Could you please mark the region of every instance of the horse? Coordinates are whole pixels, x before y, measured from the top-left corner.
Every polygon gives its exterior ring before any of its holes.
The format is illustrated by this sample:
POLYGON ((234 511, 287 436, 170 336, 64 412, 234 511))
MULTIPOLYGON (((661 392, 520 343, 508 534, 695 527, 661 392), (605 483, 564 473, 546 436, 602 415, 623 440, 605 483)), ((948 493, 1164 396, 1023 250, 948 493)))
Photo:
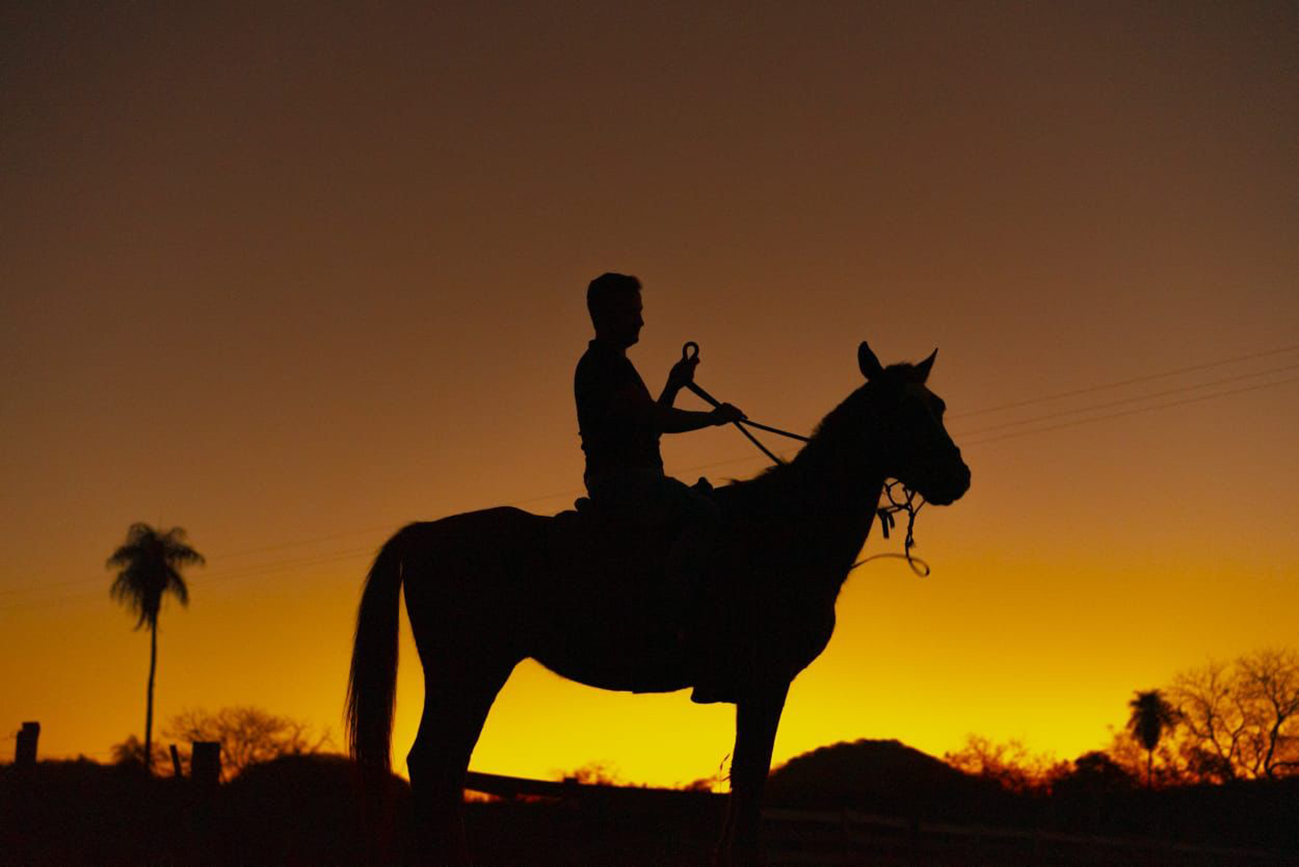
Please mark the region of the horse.
POLYGON ((599 531, 597 519, 570 512, 548 518, 505 506, 405 526, 382 546, 367 576, 358 612, 346 706, 349 751, 363 771, 388 772, 397 662, 400 590, 405 587, 407 613, 424 673, 425 697, 420 726, 407 758, 414 808, 425 822, 424 855, 439 863, 469 863, 461 815, 467 764, 495 698, 517 663, 529 657, 570 680, 605 689, 662 693, 700 685, 705 673, 722 700, 736 704, 736 726, 726 818, 715 857, 720 864, 748 864, 757 861, 760 804, 779 722, 791 681, 826 648, 835 625, 835 600, 865 543, 887 480, 896 479, 934 505, 951 505, 969 489, 970 471, 943 425, 944 402, 926 386, 938 350, 920 363, 882 366, 866 342, 860 343, 857 362, 866 381, 826 416, 793 459, 713 492, 722 519, 712 542, 719 552, 696 604, 708 626, 706 643, 677 640, 683 622, 672 616, 679 594, 664 592, 663 556, 642 557, 650 546, 581 545, 573 540, 599 531), (630 581, 623 570, 648 562, 630 581))

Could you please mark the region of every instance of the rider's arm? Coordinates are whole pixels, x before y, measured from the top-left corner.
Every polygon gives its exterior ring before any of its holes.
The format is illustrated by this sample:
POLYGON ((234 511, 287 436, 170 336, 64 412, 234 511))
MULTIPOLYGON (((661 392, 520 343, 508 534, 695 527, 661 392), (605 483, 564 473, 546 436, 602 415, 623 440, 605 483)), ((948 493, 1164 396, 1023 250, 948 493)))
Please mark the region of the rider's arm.
MULTIPOLYGON (((633 388, 625 388, 615 393, 611 402, 613 412, 639 419, 651 425, 660 433, 680 433, 728 423, 745 417, 742 412, 728 404, 709 411, 689 411, 675 408, 661 397, 658 402, 647 400, 643 392, 638 392, 633 388)), ((675 389, 670 397, 675 397, 675 389)), ((667 397, 667 388, 663 394, 667 397)))
POLYGON ((656 407, 656 425, 661 433, 676 433, 692 431, 725 423, 734 419, 722 416, 722 408, 712 410, 707 412, 682 410, 669 405, 665 406, 660 402, 656 407))
POLYGON ((697 355, 689 358, 684 358, 674 364, 670 371, 663 389, 658 399, 658 404, 663 407, 671 408, 680 390, 693 381, 694 371, 699 362, 697 355))
POLYGON ((721 425, 744 418, 744 413, 727 403, 710 411, 688 411, 674 408, 673 404, 680 390, 693 381, 694 371, 699 362, 698 355, 691 357, 684 357, 672 367, 663 390, 656 404, 655 419, 656 427, 660 433, 676 433, 692 431, 712 426, 721 425))
POLYGON ((716 411, 705 412, 676 409, 673 404, 682 385, 673 382, 673 377, 670 376, 656 404, 654 414, 656 427, 660 433, 676 433, 692 431, 719 424, 713 417, 716 411))

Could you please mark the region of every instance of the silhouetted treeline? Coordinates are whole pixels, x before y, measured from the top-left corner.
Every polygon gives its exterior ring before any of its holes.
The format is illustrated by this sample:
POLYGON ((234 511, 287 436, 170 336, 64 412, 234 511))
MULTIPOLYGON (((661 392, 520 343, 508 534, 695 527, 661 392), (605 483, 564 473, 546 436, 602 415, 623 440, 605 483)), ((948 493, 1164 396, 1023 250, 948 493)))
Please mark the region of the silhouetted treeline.
MULTIPOLYGON (((0 862, 29 865, 106 864, 358 864, 369 860, 352 763, 341 755, 288 756, 249 768, 232 782, 210 791, 202 791, 183 778, 149 776, 140 764, 102 765, 86 760, 41 762, 27 773, 12 766, 0 766, 0 862)), ((405 802, 409 786, 394 776, 391 781, 392 798, 400 809, 405 802)))
POLYGON ((1115 733, 1105 748, 1070 761, 1061 761, 1048 754, 1033 755, 1019 741, 997 743, 972 734, 962 749, 946 755, 944 760, 961 771, 994 781, 1012 792, 1047 794, 1060 782, 1081 770, 1161 787, 1267 779, 1276 780, 1299 776, 1299 651, 1262 648, 1229 662, 1215 661, 1179 673, 1165 687, 1134 691, 1127 727, 1115 733))
MULTIPOLYGON (((1262 648, 1228 662, 1214 661, 1179 673, 1161 692, 1171 704, 1170 732, 1164 745, 1153 751, 1153 767, 1158 779, 1168 783, 1277 779, 1299 774, 1299 652, 1292 649, 1262 648)), ((1122 739, 1111 752, 1119 753, 1122 739)))
MULTIPOLYGON (((43 762, 25 776, 9 765, 0 767, 0 849, 6 862, 39 865, 78 863, 291 864, 346 864, 395 861, 409 844, 409 787, 395 776, 389 788, 395 824, 377 852, 366 834, 352 762, 339 755, 288 756, 251 767, 234 780, 204 794, 182 779, 147 777, 138 765, 104 766, 88 761, 43 762)), ((767 806, 864 813, 916 821, 1031 829, 1108 837, 1149 838, 1168 843, 1267 850, 1276 856, 1260 863, 1286 863, 1299 857, 1299 779, 1250 781, 1149 790, 1103 758, 1080 760, 1081 768, 1046 794, 1009 792, 990 780, 972 777, 894 741, 862 741, 818 749, 774 771, 768 790, 767 806)), ((719 797, 682 796, 665 798, 588 797, 468 804, 466 819, 470 839, 483 863, 585 864, 681 864, 705 863, 724 801, 719 797)))
MULTIPOLYGON (((354 764, 339 755, 286 756, 248 768, 234 780, 208 792, 196 791, 184 778, 147 776, 139 763, 104 766, 88 760, 42 762, 26 775, 6 764, 0 768, 0 863, 38 866, 74 864, 297 865, 348 865, 413 861, 409 785, 392 776, 389 791, 393 822, 376 839, 367 833, 354 764)), ((513 801, 467 804, 466 823, 481 864, 602 864, 661 865, 705 863, 725 801, 719 797, 687 797, 638 800, 630 811, 619 799, 591 799, 582 803, 513 801)))
MULTIPOLYGON (((188 775, 190 766, 190 745, 198 740, 219 743, 221 775, 222 781, 231 781, 246 769, 283 756, 310 755, 323 752, 332 742, 328 729, 318 735, 309 723, 284 715, 277 715, 259 707, 242 705, 222 708, 215 712, 198 709, 187 709, 170 717, 162 734, 176 746, 181 775, 188 775)), ((116 764, 144 764, 144 745, 133 735, 111 748, 116 764)), ((167 748, 156 742, 153 746, 152 766, 155 772, 165 776, 176 773, 167 748)))
POLYGON ((939 760, 894 741, 860 741, 825 747, 792 760, 772 773, 767 790, 767 804, 818 810, 852 809, 866 813, 920 820, 1026 828, 1104 836, 1147 837, 1195 845, 1258 848, 1299 854, 1299 779, 1238 781, 1217 785, 1204 783, 1150 790, 1103 752, 1084 754, 1053 779, 1051 786, 1012 790, 992 779, 963 773, 939 760))

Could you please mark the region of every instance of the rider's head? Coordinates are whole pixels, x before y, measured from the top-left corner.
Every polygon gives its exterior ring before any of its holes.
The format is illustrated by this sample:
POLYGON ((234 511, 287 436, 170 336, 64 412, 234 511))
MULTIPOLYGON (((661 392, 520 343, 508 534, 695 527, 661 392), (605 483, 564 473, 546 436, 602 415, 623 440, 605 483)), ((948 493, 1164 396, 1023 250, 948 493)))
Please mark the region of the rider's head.
POLYGON ((633 276, 609 272, 590 281, 587 292, 587 305, 598 339, 624 348, 632 346, 638 341, 640 329, 643 325, 640 281, 633 276))

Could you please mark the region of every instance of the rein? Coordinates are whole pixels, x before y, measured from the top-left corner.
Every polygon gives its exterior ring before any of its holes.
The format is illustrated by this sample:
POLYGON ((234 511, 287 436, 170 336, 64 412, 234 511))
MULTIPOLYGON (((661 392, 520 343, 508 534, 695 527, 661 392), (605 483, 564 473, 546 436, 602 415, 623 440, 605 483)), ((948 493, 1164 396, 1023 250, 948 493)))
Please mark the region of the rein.
MULTIPOLYGON (((889 552, 876 554, 854 563, 850 570, 876 559, 893 558, 904 559, 913 572, 920 577, 927 577, 931 572, 931 568, 925 560, 913 556, 911 552, 914 545, 914 525, 917 514, 926 502, 918 493, 897 480, 885 483, 884 491, 889 501, 889 505, 877 508, 877 513, 884 539, 889 540, 891 530, 896 526, 896 513, 904 511, 908 514, 903 554, 889 552), (901 489, 901 501, 895 495, 895 489, 901 489)), ((775 464, 780 466, 783 462, 763 445, 746 427, 750 427, 806 443, 811 441, 809 437, 745 419, 732 424, 775 464)), ((715 408, 720 407, 721 403, 700 386, 691 381, 685 387, 715 408)), ((699 346, 692 340, 683 345, 683 360, 694 360, 698 358, 699 346)))
MULTIPOLYGON (((781 464, 780 460, 761 443, 745 426, 751 427, 804 442, 809 442, 811 438, 762 424, 744 419, 732 423, 744 435, 775 464, 781 464)), ((685 384, 688 389, 715 408, 719 408, 722 404, 705 390, 692 381, 685 384)), ((693 341, 689 341, 683 345, 682 355, 684 361, 694 361, 698 359, 699 345, 693 341)))

